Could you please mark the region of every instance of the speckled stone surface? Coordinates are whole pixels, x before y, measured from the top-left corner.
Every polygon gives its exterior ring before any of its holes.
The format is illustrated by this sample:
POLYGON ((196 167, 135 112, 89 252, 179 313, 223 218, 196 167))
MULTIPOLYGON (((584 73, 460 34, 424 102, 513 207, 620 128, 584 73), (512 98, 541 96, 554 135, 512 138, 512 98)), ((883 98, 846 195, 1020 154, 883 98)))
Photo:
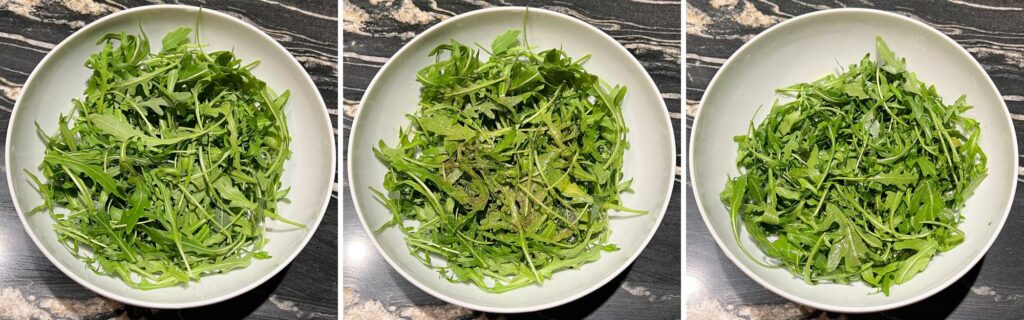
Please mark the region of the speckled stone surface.
MULTIPOLYGON (((1018 140, 1024 133, 1019 126, 1024 114, 1024 4, 1019 1, 872 1, 714 0, 710 1, 688 1, 686 10, 686 122, 689 129, 705 88, 726 59, 743 44, 768 27, 795 16, 823 9, 849 6, 881 9, 913 18, 931 25, 964 46, 983 66, 1000 90, 1017 126, 1018 140)), ((739 270, 720 250, 702 220, 692 195, 691 183, 687 180, 686 273, 683 289, 687 302, 686 314, 689 319, 925 319, 1007 319, 1024 317, 1024 279, 1021 275, 1024 256, 1019 254, 1019 244, 1024 238, 1024 220, 1019 219, 1024 193, 1017 194, 1010 216, 999 237, 983 260, 959 281, 937 295, 911 306, 876 314, 846 315, 824 312, 796 305, 762 287, 739 270)))
MULTIPOLYGON (((672 116, 675 132, 681 134, 680 61, 681 3, 677 1, 485 1, 452 1, 366 0, 360 1, 345 1, 343 28, 343 132, 347 135, 363 93, 372 78, 394 53, 419 33, 439 22, 457 14, 491 6, 512 5, 539 7, 567 14, 592 24, 606 32, 626 47, 646 68, 658 86, 672 116)), ((587 317, 598 319, 675 319, 680 317, 680 243, 681 167, 677 170, 675 190, 665 217, 652 241, 630 268, 599 290, 575 302, 556 308, 528 314, 510 315, 486 314, 447 304, 420 290, 403 278, 388 265, 373 246, 360 223, 350 199, 343 200, 344 221, 342 242, 344 246, 343 275, 343 311, 346 319, 481 319, 485 318, 568 319, 587 317)), ((350 192, 346 184, 342 193, 347 197, 350 192)))
MULTIPOLYGON (((207 318, 214 315, 218 318, 289 319, 337 318, 338 295, 337 290, 337 192, 333 194, 326 216, 315 235, 300 255, 277 276, 246 294, 219 304, 197 309, 177 310, 158 310, 132 307, 100 297, 71 280, 50 263, 35 246, 24 231, 13 205, 6 179, 0 179, 0 246, 0 319, 57 319, 160 318, 177 319, 207 318)), ((88 23, 123 8, 156 3, 161 1, 19 0, 0 0, 0 128, 4 131, 0 139, 5 139, 12 108, 20 93, 20 88, 38 62, 59 42, 88 23)), ((279 0, 270 1, 181 1, 187 4, 200 5, 227 13, 255 25, 283 44, 304 66, 318 86, 332 115, 337 115, 337 51, 338 3, 333 1, 279 0)))

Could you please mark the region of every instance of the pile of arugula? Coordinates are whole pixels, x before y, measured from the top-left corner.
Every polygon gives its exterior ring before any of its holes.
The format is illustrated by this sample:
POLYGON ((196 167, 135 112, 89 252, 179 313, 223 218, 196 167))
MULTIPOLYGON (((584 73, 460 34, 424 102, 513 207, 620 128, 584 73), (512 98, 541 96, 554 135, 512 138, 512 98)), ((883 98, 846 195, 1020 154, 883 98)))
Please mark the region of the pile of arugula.
POLYGON ((85 66, 93 71, 82 99, 73 100, 73 115, 59 115, 58 132, 51 136, 38 130, 46 145, 45 157, 40 167, 45 182, 28 173, 45 202, 31 212, 48 211, 55 222, 54 228, 61 243, 96 273, 115 276, 134 288, 149 289, 185 284, 205 274, 224 272, 249 265, 252 258, 263 259, 270 257, 261 249, 266 242, 264 220, 270 218, 303 227, 276 214, 276 203, 286 198, 287 190, 281 190, 282 163, 290 156, 290 138, 283 111, 289 92, 278 96, 250 72, 256 62, 245 65, 231 51, 204 52, 201 45, 189 43, 190 28, 179 28, 163 37, 163 50, 151 54, 148 38, 122 33, 108 33, 97 41, 103 48, 90 56, 85 66), (66 214, 55 211, 57 207, 66 209, 66 214))
POLYGON ((488 292, 504 292, 549 279, 556 270, 578 267, 599 258, 601 251, 617 251, 617 246, 608 243, 608 210, 644 213, 622 207, 619 194, 630 189, 631 180, 623 180, 623 152, 629 147, 621 108, 626 87, 610 87, 581 66, 590 55, 575 61, 562 50, 552 49, 536 53, 518 40, 521 30, 510 30, 494 39, 486 62, 478 58, 481 52, 453 40, 437 47, 430 53, 438 60, 417 73, 417 81, 422 84, 419 109, 409 116, 413 127, 399 131, 399 141, 393 148, 381 141, 374 153, 388 168, 383 185, 387 193, 372 190, 394 216, 382 229, 398 225, 412 254, 451 282, 469 282, 488 292))
POLYGON ((721 197, 730 210, 735 239, 739 244, 740 220, 761 251, 809 283, 862 281, 888 295, 891 286, 907 282, 924 269, 935 254, 949 250, 964 241, 964 233, 957 227, 963 218, 959 211, 986 174, 986 157, 978 144, 980 123, 961 114, 970 108, 963 95, 953 105, 945 105, 933 86, 924 84, 905 68, 905 60, 896 57, 879 36, 875 45, 882 63, 876 64, 867 56, 841 74, 832 74, 811 83, 800 83, 777 91, 795 100, 782 104, 775 103, 764 121, 746 135, 734 138, 739 145, 737 163, 743 174, 728 181, 721 197))

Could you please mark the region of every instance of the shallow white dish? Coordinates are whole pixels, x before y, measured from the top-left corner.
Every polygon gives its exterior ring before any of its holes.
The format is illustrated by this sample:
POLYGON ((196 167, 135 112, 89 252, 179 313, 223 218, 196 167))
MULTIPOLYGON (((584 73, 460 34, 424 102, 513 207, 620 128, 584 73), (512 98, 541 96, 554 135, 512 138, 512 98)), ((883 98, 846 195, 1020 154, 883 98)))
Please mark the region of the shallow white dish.
POLYGON ((436 272, 424 266, 409 253, 399 230, 392 228, 379 233, 372 232, 391 218, 386 208, 374 199, 368 188, 381 186, 386 169, 371 151, 381 138, 391 146, 396 142, 399 128, 410 126, 405 115, 415 111, 420 96, 414 72, 435 61, 426 54, 435 47, 453 38, 463 43, 488 45, 498 35, 509 29, 522 29, 524 7, 506 7, 474 11, 451 18, 423 32, 395 54, 374 78, 364 96, 354 121, 349 142, 349 180, 356 209, 362 224, 383 256, 401 275, 421 289, 443 300, 477 310, 492 312, 526 312, 554 307, 579 298, 602 286, 621 272, 637 257, 652 237, 664 215, 672 188, 674 171, 675 137, 662 97, 648 74, 630 53, 613 39, 590 25, 565 15, 541 9, 529 9, 527 32, 530 45, 542 48, 562 48, 575 59, 589 53, 593 55, 585 65, 586 69, 612 84, 626 85, 628 89, 623 108, 624 118, 630 130, 627 137, 632 147, 625 152, 624 170, 626 178, 634 178, 633 188, 636 193, 622 195, 625 206, 650 211, 647 215, 611 219, 611 241, 622 249, 612 253, 603 253, 600 259, 577 270, 565 270, 558 272, 541 286, 535 285, 500 294, 487 293, 471 284, 453 284, 444 279, 436 272))
MULTIPOLYGON (((722 250, 741 270, 766 288, 795 302, 824 310, 859 313, 892 309, 922 300, 944 289, 969 271, 983 256, 996 238, 1007 217, 1016 187, 1017 147, 1013 126, 1007 109, 998 90, 983 69, 968 52, 942 33, 918 21, 891 13, 862 9, 836 9, 807 14, 784 22, 765 31, 746 44, 726 62, 708 86, 693 124, 689 156, 695 196, 704 221, 722 250), (736 176, 738 172, 735 165, 737 147, 732 138, 746 133, 751 117, 759 124, 768 110, 755 113, 759 106, 769 106, 776 97, 774 89, 800 82, 809 82, 858 61, 868 52, 875 58, 875 35, 880 35, 897 55, 906 58, 908 69, 917 73, 921 81, 934 85, 948 104, 965 93, 968 103, 976 107, 965 114, 981 122, 982 131, 980 145, 988 157, 988 176, 967 202, 962 212, 966 219, 959 227, 966 233, 965 243, 934 258, 925 270, 907 283, 892 287, 890 297, 860 283, 850 285, 832 284, 809 285, 784 269, 769 269, 761 267, 742 253, 733 238, 728 211, 718 198, 728 175, 736 176)), ((764 259, 764 255, 743 231, 741 241, 756 259, 764 259)))
POLYGON ((43 201, 29 182, 23 168, 39 175, 38 167, 43 157, 44 143, 36 134, 35 122, 48 134, 56 131, 58 114, 71 111, 71 100, 82 95, 91 72, 83 66, 89 55, 99 50, 96 40, 107 32, 139 33, 140 26, 150 38, 151 51, 159 51, 163 34, 182 26, 194 28, 199 7, 173 5, 155 5, 126 10, 105 17, 76 32, 58 45, 43 59, 30 76, 15 106, 8 131, 6 149, 6 174, 15 206, 28 234, 49 260, 68 276, 80 284, 104 296, 133 305, 156 308, 185 308, 211 304, 234 297, 260 285, 285 267, 302 249, 312 236, 325 213, 335 174, 335 147, 333 130, 324 103, 315 85, 303 68, 281 45, 255 27, 228 15, 208 9, 202 9, 200 38, 212 50, 233 50, 244 61, 260 60, 261 64, 252 72, 277 91, 291 89, 291 97, 284 109, 292 139, 293 156, 284 164, 283 187, 291 187, 290 202, 278 204, 281 215, 306 225, 302 230, 275 221, 267 224, 269 242, 264 249, 273 257, 266 260, 254 260, 250 266, 222 274, 208 275, 185 286, 151 290, 132 289, 119 279, 95 274, 58 242, 49 215, 44 213, 27 216, 22 211, 36 206, 43 201))

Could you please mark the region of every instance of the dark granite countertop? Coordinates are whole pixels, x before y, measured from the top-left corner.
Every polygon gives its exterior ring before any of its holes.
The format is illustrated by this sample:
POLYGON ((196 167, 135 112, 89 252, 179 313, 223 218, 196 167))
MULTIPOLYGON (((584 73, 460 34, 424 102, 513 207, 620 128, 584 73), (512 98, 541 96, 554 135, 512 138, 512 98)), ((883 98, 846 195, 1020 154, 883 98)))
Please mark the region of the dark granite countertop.
MULTIPOLYGON (((1024 4, 1018 1, 872 1, 722 0, 689 1, 686 11, 686 78, 687 129, 691 125, 705 88, 726 59, 743 44, 765 29, 789 18, 823 9, 848 6, 881 9, 913 18, 933 26, 959 43, 981 63, 1000 90, 1013 117, 1019 139, 1024 133, 1018 125, 1024 115, 1024 4)), ((1011 214, 999 237, 983 260, 961 279, 942 292, 917 304, 877 314, 844 315, 820 311, 797 305, 765 289, 738 269, 719 249, 701 218, 692 194, 691 183, 687 180, 686 269, 685 291, 688 319, 846 319, 850 318, 921 319, 1007 319, 1024 317, 1024 281, 1020 274, 1024 260, 1024 255, 1016 255, 1016 244, 1024 239, 1024 220, 1018 218, 1024 193, 1017 193, 1011 214)))
MULTIPOLYGON (((101 297, 74 282, 50 263, 32 242, 24 230, 13 206, 6 179, 0 188, 0 319, 67 319, 156 318, 183 319, 216 317, 227 319, 247 317, 257 319, 306 318, 337 318, 337 191, 333 194, 326 216, 312 239, 300 255, 285 269, 266 283, 243 295, 225 302, 202 308, 181 310, 156 310, 129 306, 101 297)), ((59 42, 90 22, 127 7, 151 4, 155 1, 101 1, 79 0, 51 1, 3 0, 0 4, 0 124, 5 138, 13 106, 19 95, 21 87, 39 61, 59 42)), ((280 42, 302 63, 318 86, 332 115, 337 115, 337 2, 292 0, 258 1, 231 0, 227 1, 181 1, 225 12, 259 27, 280 42)))
MULTIPOLYGON (((460 13, 497 5, 513 5, 538 7, 564 13, 595 25, 623 44, 644 66, 656 82, 672 115, 675 132, 679 135, 681 129, 680 66, 680 2, 676 1, 453 1, 371 0, 367 1, 346 1, 344 10, 343 81, 344 114, 343 131, 347 135, 364 91, 375 74, 394 53, 419 33, 439 22, 460 13)), ((550 319, 591 317, 597 319, 675 319, 680 317, 680 191, 681 167, 677 172, 675 189, 664 219, 652 241, 631 267, 604 287, 585 297, 561 307, 522 315, 504 315, 505 318, 535 318, 550 319)), ((360 223, 350 198, 343 201, 344 216, 343 311, 347 319, 463 319, 492 318, 496 316, 447 304, 420 290, 403 278, 387 264, 371 243, 360 223)), ((349 186, 344 185, 342 193, 349 196, 349 186)))

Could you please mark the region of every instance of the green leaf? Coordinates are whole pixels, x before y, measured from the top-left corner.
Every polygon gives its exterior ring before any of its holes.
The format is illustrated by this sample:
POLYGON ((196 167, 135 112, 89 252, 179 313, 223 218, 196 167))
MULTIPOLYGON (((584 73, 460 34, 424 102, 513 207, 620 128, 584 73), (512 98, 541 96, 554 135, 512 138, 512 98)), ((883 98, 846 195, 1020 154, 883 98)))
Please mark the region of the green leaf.
POLYGON ((775 188, 775 193, 784 198, 792 200, 800 200, 801 196, 799 192, 789 189, 781 185, 777 185, 775 188))
POLYGON ((866 180, 879 183, 891 185, 900 185, 911 184, 915 183, 919 180, 916 173, 886 173, 884 174, 880 174, 866 179, 866 180))
POLYGON ((577 199, 586 202, 592 202, 593 200, 590 195, 588 195, 586 191, 578 185, 572 182, 568 179, 563 179, 561 183, 558 185, 558 189, 565 195, 571 198, 577 199))
POLYGON ((518 38, 521 32, 520 30, 516 29, 511 29, 502 34, 495 38, 491 45, 492 54, 498 55, 505 52, 508 49, 519 45, 519 41, 518 38))
POLYGON ((865 92, 863 84, 860 82, 852 82, 844 85, 842 89, 845 94, 854 97, 861 99, 867 99, 871 97, 865 92))
POLYGON ((118 188, 118 184, 111 175, 104 171, 101 167, 85 163, 75 159, 56 154, 46 154, 43 161, 50 164, 63 166, 75 172, 82 173, 86 175, 102 187, 104 191, 115 195, 123 199, 127 198, 123 192, 118 188))
POLYGON ((126 141, 136 137, 148 146, 158 146, 176 143, 203 135, 206 132, 199 132, 189 135, 185 135, 172 138, 158 138, 147 135, 130 124, 119 119, 116 116, 108 114, 93 114, 88 116, 88 120, 100 131, 111 136, 117 141, 126 141))
POLYGON ((214 190, 217 190, 218 194, 225 199, 230 201, 230 205, 250 209, 256 209, 258 205, 248 199, 244 193, 237 189, 231 179, 227 176, 222 176, 213 183, 214 190))
POLYGON ((901 73, 905 71, 905 62, 902 60, 897 58, 894 52, 890 50, 888 46, 880 36, 876 36, 876 51, 884 63, 882 67, 885 70, 890 73, 895 74, 901 73))
POLYGON ((925 241, 925 245, 918 245, 916 253, 905 260, 900 262, 899 269, 894 272, 894 280, 896 284, 903 284, 910 280, 917 274, 924 270, 936 252, 936 245, 934 241, 925 241))
POLYGON ((801 115, 799 111, 794 111, 787 114, 782 118, 782 122, 779 125, 779 135, 783 135, 788 134, 791 130, 792 126, 799 120, 801 115))
POLYGON ((125 225, 126 232, 130 233, 136 225, 140 217, 150 208, 151 204, 149 197, 148 189, 140 186, 135 186, 135 190, 128 199, 128 209, 120 219, 120 223, 125 225))
POLYGON ((418 123, 421 129, 427 132, 443 136, 449 140, 465 140, 474 137, 477 133, 471 129, 456 123, 455 119, 450 117, 439 115, 435 115, 429 117, 419 118, 418 123))
POLYGON ((180 46, 189 42, 189 38, 188 37, 191 32, 191 28, 181 27, 174 30, 165 35, 162 41, 162 51, 165 52, 173 51, 180 46))

